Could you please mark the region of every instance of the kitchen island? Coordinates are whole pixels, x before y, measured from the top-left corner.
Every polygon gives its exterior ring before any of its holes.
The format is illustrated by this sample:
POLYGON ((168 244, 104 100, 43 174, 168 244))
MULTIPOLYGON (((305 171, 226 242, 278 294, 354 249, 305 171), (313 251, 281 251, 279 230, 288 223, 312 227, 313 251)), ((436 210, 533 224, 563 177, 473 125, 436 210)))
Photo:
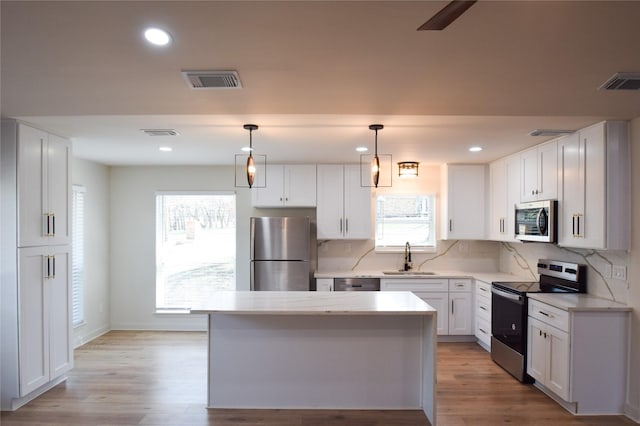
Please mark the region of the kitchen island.
POLYGON ((436 360, 436 310, 409 292, 219 292, 215 298, 192 308, 191 314, 207 314, 209 331, 208 404, 209 408, 267 408, 292 409, 315 408, 338 409, 422 409, 433 426, 436 422, 435 401, 436 360))

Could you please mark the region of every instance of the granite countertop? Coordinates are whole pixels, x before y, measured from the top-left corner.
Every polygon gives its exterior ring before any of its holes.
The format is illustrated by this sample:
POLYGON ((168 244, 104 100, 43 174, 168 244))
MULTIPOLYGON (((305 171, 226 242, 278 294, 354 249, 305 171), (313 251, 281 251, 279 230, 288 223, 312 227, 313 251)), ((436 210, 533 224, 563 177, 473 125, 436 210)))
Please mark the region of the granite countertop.
POLYGON ((581 311, 632 311, 632 308, 624 304, 586 294, 554 293, 528 293, 526 297, 545 303, 563 310, 578 312, 581 311))
POLYGON ((209 300, 203 300, 201 305, 191 307, 190 314, 207 314, 216 313, 254 315, 401 315, 436 315, 435 309, 410 292, 325 292, 267 291, 259 292, 239 291, 219 292, 209 300))

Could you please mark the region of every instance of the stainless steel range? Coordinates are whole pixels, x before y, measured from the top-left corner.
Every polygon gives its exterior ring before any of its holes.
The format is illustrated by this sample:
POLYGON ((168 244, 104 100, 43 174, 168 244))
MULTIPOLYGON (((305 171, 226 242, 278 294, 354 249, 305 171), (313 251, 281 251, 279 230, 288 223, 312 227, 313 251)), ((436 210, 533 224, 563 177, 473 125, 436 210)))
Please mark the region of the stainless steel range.
POLYGON ((557 292, 567 292, 582 293, 586 292, 586 265, 545 259, 540 259, 537 264, 540 282, 492 282, 492 329, 491 352, 492 359, 521 382, 533 382, 532 378, 526 374, 527 332, 527 322, 528 310, 527 293, 540 292, 550 293, 557 292))

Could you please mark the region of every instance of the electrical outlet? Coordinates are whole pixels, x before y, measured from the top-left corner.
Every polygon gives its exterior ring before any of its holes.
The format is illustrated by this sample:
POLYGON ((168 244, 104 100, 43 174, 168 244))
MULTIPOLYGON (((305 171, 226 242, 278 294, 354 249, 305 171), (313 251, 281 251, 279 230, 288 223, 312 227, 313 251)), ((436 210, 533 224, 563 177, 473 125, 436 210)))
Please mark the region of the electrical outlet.
POLYGON ((612 274, 614 279, 622 280, 626 280, 626 266, 622 265, 614 265, 612 269, 612 274))

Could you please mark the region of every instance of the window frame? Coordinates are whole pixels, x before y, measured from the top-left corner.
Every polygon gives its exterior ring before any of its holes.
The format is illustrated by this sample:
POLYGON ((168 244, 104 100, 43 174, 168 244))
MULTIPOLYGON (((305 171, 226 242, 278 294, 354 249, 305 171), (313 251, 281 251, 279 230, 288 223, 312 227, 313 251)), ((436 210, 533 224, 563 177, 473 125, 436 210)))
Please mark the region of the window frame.
POLYGON ((86 324, 84 304, 85 268, 84 243, 85 231, 84 227, 86 208, 86 187, 82 185, 72 184, 72 255, 71 259, 72 323, 72 327, 77 328, 86 324), (78 199, 82 201, 78 207, 78 199))
POLYGON ((380 194, 375 197, 374 238, 374 251, 377 253, 400 253, 405 251, 405 244, 399 245, 379 245, 378 241, 378 223, 379 217, 378 210, 380 197, 424 197, 428 198, 430 202, 428 207, 431 218, 430 226, 432 231, 430 240, 434 244, 413 244, 408 237, 408 240, 411 246, 411 252, 433 253, 437 252, 437 241, 436 228, 437 224, 436 211, 437 213, 436 202, 437 198, 435 193, 413 193, 409 194, 380 194))

